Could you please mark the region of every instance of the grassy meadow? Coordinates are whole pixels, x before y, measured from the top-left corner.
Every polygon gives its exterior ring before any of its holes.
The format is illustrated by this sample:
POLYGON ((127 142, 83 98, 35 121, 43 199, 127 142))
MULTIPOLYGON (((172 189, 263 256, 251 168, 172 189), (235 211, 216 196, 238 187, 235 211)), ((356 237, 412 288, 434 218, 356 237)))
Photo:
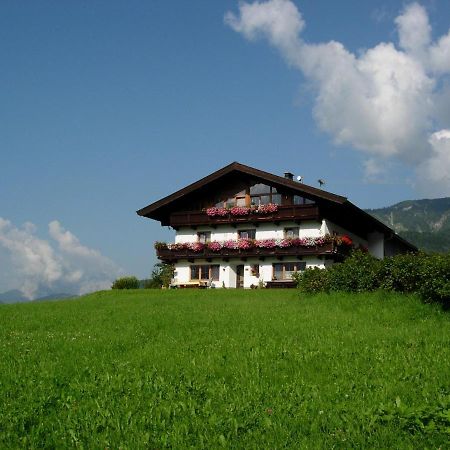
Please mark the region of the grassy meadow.
POLYGON ((76 300, 0 306, 0 448, 83 448, 87 449, 194 448, 431 448, 450 448, 450 314, 435 306, 423 304, 415 297, 382 293, 352 295, 340 294, 303 297, 295 290, 263 290, 247 291, 225 290, 142 290, 99 292, 76 300))

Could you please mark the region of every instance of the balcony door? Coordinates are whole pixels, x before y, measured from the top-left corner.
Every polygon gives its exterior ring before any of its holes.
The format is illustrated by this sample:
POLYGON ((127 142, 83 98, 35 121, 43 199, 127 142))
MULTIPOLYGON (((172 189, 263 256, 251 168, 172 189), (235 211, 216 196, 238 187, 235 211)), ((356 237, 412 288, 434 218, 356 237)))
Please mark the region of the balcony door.
POLYGON ((236 268, 236 288, 243 288, 244 286, 244 265, 237 265, 236 268))

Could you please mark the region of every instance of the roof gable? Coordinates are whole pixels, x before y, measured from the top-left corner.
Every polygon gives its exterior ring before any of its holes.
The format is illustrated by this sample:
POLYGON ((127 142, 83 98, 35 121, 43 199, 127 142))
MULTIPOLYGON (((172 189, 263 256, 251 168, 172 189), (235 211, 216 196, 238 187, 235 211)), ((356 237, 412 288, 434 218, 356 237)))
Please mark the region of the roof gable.
POLYGON ((341 196, 295 181, 244 165, 237 162, 234 162, 226 166, 195 182, 153 203, 137 211, 138 215, 158 220, 165 216, 165 212, 190 195, 197 193, 205 192, 211 187, 216 186, 218 181, 223 181, 232 177, 245 176, 249 176, 263 183, 273 186, 285 188, 299 195, 304 195, 315 200, 324 200, 338 204, 342 204, 347 200, 346 197, 341 196))

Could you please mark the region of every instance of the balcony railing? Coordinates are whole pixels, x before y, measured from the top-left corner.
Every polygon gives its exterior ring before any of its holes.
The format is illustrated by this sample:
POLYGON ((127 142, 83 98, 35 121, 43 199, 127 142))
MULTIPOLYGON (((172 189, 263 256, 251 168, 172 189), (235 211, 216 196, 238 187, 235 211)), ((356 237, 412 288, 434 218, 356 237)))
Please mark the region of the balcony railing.
POLYGON ((255 224, 267 222, 295 221, 312 220, 319 220, 319 208, 315 205, 293 205, 291 206, 278 206, 277 211, 267 214, 263 214, 252 212, 244 216, 237 216, 229 213, 225 216, 210 216, 204 211, 195 211, 175 212, 170 215, 170 226, 177 228, 183 226, 196 226, 205 225, 216 226, 220 224, 226 224, 251 223, 255 224))
POLYGON ((161 248, 156 250, 159 259, 166 262, 174 262, 180 259, 194 260, 197 259, 210 259, 245 258, 254 257, 259 258, 274 257, 282 259, 284 257, 294 257, 313 256, 334 255, 337 259, 341 254, 340 248, 333 241, 325 244, 308 247, 265 248, 234 249, 222 248, 216 251, 206 248, 199 251, 195 251, 190 249, 176 249, 161 248))

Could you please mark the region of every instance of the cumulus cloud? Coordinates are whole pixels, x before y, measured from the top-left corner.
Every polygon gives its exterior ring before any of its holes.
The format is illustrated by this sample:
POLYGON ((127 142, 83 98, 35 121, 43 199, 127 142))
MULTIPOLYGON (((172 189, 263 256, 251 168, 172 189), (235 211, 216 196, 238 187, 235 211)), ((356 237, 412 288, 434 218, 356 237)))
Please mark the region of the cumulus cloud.
POLYGON ((38 237, 35 225, 29 222, 20 227, 16 227, 9 221, 0 217, 0 259, 3 277, 0 277, 0 283, 8 284, 8 288, 17 288, 22 291, 25 296, 31 299, 52 293, 65 293, 82 294, 96 290, 109 288, 112 280, 116 278, 121 272, 117 265, 99 252, 82 245, 76 236, 64 229, 58 221, 54 221, 49 224, 49 233, 54 242, 49 241, 38 237))
MULTIPOLYGON (((420 183, 432 180, 433 185, 450 186, 450 130, 442 130, 432 134, 430 138, 430 142, 432 149, 432 154, 420 167, 419 172, 421 176, 419 179, 420 183)), ((425 191, 426 186, 422 187, 425 191)))
POLYGON ((319 128, 329 134, 337 145, 348 145, 368 155, 365 170, 370 175, 378 174, 381 161, 392 158, 420 170, 421 175, 428 177, 427 189, 441 194, 450 194, 450 180, 442 176, 433 176, 432 171, 439 160, 450 171, 450 161, 444 154, 442 139, 437 139, 435 133, 450 127, 450 111, 442 100, 443 95, 448 96, 448 79, 450 72, 450 33, 433 42, 431 37, 432 31, 426 10, 418 3, 409 4, 394 21, 398 32, 398 44, 391 42, 382 42, 356 55, 339 42, 309 43, 301 38, 305 23, 301 13, 291 0, 270 0, 265 2, 241 3, 238 14, 228 12, 225 16, 225 23, 249 40, 264 38, 281 53, 288 64, 300 70, 313 89, 315 99, 313 113, 319 128))

